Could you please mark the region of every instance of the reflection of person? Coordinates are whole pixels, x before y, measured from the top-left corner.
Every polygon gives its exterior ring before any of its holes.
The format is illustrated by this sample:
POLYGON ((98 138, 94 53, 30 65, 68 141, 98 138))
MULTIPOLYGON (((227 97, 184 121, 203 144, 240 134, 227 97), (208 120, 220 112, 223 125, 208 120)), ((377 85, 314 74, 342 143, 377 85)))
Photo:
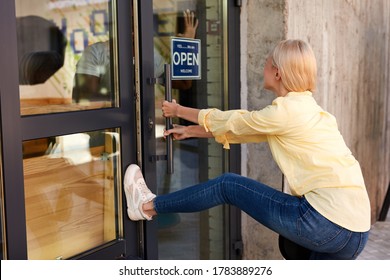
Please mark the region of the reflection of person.
MULTIPOLYGON (((76 71, 74 79, 73 98, 77 103, 84 99, 90 101, 113 101, 111 85, 110 56, 110 48, 109 41, 104 42, 99 42, 89 45, 84 51, 76 66, 76 71)), ((188 10, 184 12, 184 34, 178 34, 179 37, 195 38, 198 21, 195 17, 194 13, 188 10)), ((164 70, 164 60, 158 50, 154 49, 154 61, 155 75, 158 77, 162 75, 164 70)), ((191 87, 191 81, 173 81, 172 86, 178 89, 187 89, 191 87)))
POLYGON ((174 102, 164 102, 162 109, 165 117, 180 117, 199 124, 187 127, 179 126, 167 131, 165 135, 173 134, 176 139, 183 139, 189 137, 212 137, 229 149, 229 143, 268 142, 275 160, 288 180, 292 195, 274 189, 251 179, 233 174, 225 174, 215 179, 172 193, 156 197, 146 186, 141 171, 137 165, 131 165, 126 171, 124 184, 128 207, 128 214, 131 220, 150 220, 154 216, 161 213, 197 212, 225 203, 237 206, 259 222, 288 239, 310 250, 310 259, 356 259, 366 244, 370 227, 370 204, 359 164, 348 149, 338 129, 335 118, 318 105, 312 96, 316 81, 316 63, 314 55, 309 45, 301 40, 285 40, 278 44, 267 59, 264 69, 264 88, 273 91, 277 97, 272 104, 261 110, 251 112, 244 110, 221 111, 216 109, 199 110, 182 106, 174 102))
POLYGON ((199 23, 197 18, 195 16, 194 12, 191 11, 187 9, 187 10, 183 12, 184 20, 184 24, 183 29, 184 27, 184 31, 183 33, 179 33, 178 36, 181 37, 187 38, 194 39, 196 35, 196 31, 199 23))
MULTIPOLYGON (((109 41, 99 42, 90 45, 84 50, 83 54, 77 64, 75 78, 75 85, 73 89, 73 97, 76 102, 78 102, 83 99, 91 101, 95 101, 99 100, 110 101, 112 97, 111 94, 112 88, 111 90, 110 49, 109 41)), ((155 67, 159 71, 163 71, 163 59, 155 50, 154 55, 155 67)))
MULTIPOLYGON (((183 23, 182 21, 183 26, 179 26, 184 30, 183 33, 180 33, 176 36, 191 39, 195 39, 196 33, 198 26, 199 22, 197 18, 195 17, 195 13, 187 9, 183 13, 183 23)), ((159 78, 163 73, 163 63, 167 63, 162 60, 161 55, 157 49, 154 50, 155 68, 155 75, 159 78), (160 61, 160 64, 157 62, 160 61)), ((189 90, 192 86, 192 80, 172 80, 172 88, 180 90, 189 90)))
POLYGON ((77 64, 76 68, 75 79, 74 77, 73 99, 77 102, 84 99, 91 101, 103 100, 107 101, 111 101, 111 87, 110 54, 110 48, 109 41, 104 42, 98 42, 91 45, 86 48, 77 64))
POLYGON ((65 50, 67 41, 60 29, 52 22, 39 16, 26 16, 17 18, 18 57, 19 61, 19 85, 32 85, 43 84, 59 70, 64 64, 65 50))

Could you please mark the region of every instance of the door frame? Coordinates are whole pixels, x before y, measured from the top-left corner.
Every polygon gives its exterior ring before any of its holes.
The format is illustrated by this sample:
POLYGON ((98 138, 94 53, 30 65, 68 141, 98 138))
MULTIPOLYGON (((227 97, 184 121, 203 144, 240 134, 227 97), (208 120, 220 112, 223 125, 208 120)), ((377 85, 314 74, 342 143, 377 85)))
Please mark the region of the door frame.
MULTIPOLYGON (((155 135, 155 131, 153 123, 155 119, 154 84, 150 82, 154 76, 153 54, 153 0, 134 0, 137 6, 138 22, 138 36, 139 44, 136 53, 138 52, 140 64, 139 75, 139 91, 142 95, 138 94, 141 111, 139 112, 140 140, 142 144, 141 155, 142 167, 147 183, 151 188, 152 192, 156 192, 156 169, 155 162, 151 156, 156 155, 155 135)), ((227 51, 228 75, 227 88, 229 89, 227 101, 225 105, 229 109, 238 109, 240 106, 240 75, 236 72, 240 67, 240 3, 233 0, 227 0, 227 37, 227 51)), ((229 223, 224 232, 228 238, 225 245, 226 259, 240 259, 242 253, 241 230, 241 211, 235 207, 228 206, 225 215, 229 223)), ((158 259, 157 222, 149 222, 143 224, 143 230, 140 243, 143 249, 145 259, 158 259)), ((228 159, 225 168, 225 172, 241 173, 241 150, 239 145, 231 145, 231 149, 226 152, 228 159)))
MULTIPOLYGON (((3 173, 3 200, 2 205, 4 205, 2 221, 5 240, 2 245, 6 247, 6 259, 27 259, 26 218, 24 200, 23 158, 22 143, 25 140, 95 130, 111 128, 120 128, 121 134, 121 173, 123 176, 126 166, 137 161, 136 128, 134 90, 133 44, 132 33, 132 10, 131 1, 115 1, 116 28, 113 35, 117 37, 118 58, 117 65, 118 73, 119 107, 82 111, 69 112, 40 115, 20 116, 20 109, 17 48, 15 0, 1 0, 0 5, 0 70, 0 90, 2 169, 3 173)), ((123 221, 119 221, 123 227, 123 234, 120 238, 74 257, 76 259, 96 259, 139 258, 137 231, 136 223, 130 221, 127 216, 125 197, 120 185, 122 205, 121 209, 123 221)))

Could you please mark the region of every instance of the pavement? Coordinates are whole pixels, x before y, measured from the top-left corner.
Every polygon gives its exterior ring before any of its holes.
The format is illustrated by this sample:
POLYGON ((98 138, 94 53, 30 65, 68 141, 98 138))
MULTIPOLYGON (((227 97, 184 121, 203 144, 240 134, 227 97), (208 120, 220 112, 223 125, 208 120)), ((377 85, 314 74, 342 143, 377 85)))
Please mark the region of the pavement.
POLYGON ((371 231, 369 237, 369 239, 362 253, 359 255, 358 260, 390 260, 390 212, 389 212, 385 221, 378 221, 372 225, 371 231))

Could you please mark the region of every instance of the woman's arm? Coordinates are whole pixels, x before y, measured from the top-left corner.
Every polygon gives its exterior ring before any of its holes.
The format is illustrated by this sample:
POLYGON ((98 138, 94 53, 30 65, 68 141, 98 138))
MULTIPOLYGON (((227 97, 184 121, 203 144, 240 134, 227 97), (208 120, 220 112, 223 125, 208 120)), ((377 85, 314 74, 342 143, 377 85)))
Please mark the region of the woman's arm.
POLYGON ((183 140, 189 138, 213 138, 213 136, 211 132, 206 132, 204 128, 202 126, 196 125, 184 126, 178 125, 174 125, 174 128, 165 131, 164 133, 164 137, 168 136, 168 135, 172 134, 174 139, 177 140, 183 140))
POLYGON ((182 106, 177 103, 176 104, 176 100, 172 100, 172 102, 164 101, 162 105, 162 110, 164 118, 165 117, 178 117, 194 123, 198 124, 198 116, 200 109, 198 109, 182 106))

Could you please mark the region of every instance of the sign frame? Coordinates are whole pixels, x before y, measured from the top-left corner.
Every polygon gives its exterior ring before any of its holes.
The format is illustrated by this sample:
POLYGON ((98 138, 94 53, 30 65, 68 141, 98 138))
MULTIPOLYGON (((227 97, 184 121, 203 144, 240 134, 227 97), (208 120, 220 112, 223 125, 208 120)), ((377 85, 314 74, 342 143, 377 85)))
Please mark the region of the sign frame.
POLYGON ((171 37, 171 74, 172 80, 201 80, 201 39, 192 39, 180 37, 171 37), (187 57, 186 61, 191 61, 198 62, 198 64, 194 65, 175 64, 176 58, 183 58, 182 54, 187 57), (178 52, 179 49, 182 52, 178 52), (179 56, 176 55, 179 53, 179 56))

